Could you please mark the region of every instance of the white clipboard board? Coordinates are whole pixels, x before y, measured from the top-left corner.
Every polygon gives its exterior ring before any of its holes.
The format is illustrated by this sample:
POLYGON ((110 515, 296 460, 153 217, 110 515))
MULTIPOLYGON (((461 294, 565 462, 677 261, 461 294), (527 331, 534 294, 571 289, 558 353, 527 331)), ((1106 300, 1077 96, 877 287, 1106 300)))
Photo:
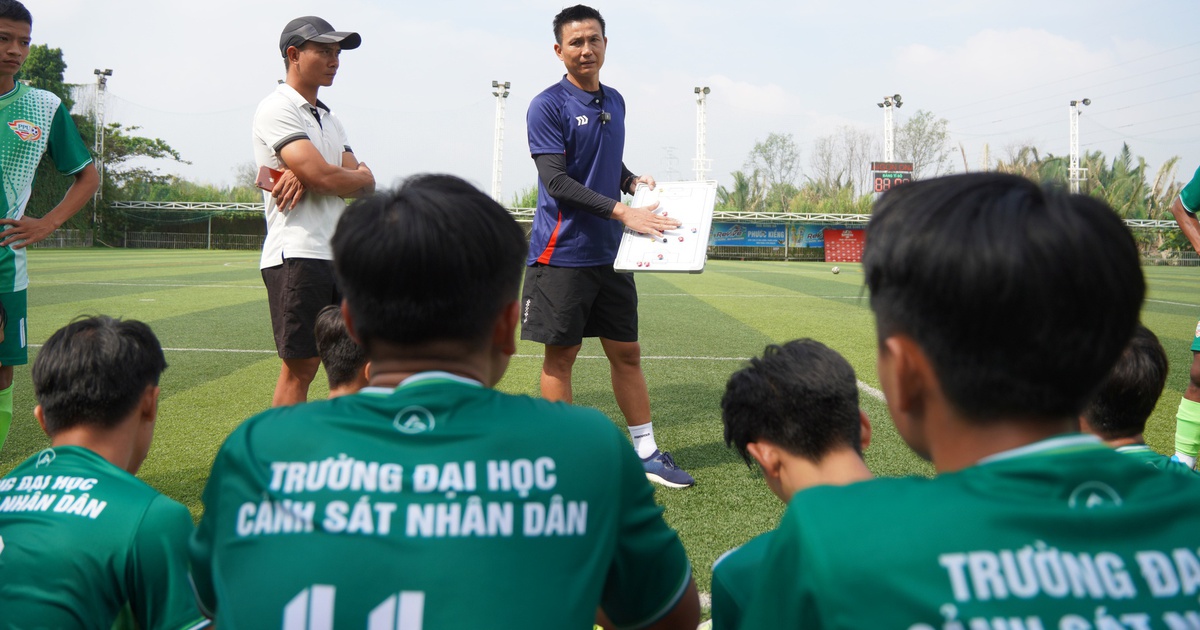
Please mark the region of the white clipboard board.
POLYGON ((660 204, 654 213, 678 219, 682 222, 682 226, 666 231, 660 239, 625 228, 614 265, 617 272, 674 272, 701 273, 705 265, 717 189, 717 181, 659 182, 653 191, 642 183, 636 188, 631 207, 648 206, 656 201, 660 204))

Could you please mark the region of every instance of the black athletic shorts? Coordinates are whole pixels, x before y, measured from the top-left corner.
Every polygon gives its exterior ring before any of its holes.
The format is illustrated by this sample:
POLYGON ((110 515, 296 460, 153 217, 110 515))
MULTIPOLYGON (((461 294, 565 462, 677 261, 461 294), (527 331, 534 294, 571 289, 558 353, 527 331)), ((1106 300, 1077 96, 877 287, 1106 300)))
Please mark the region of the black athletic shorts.
POLYGON ((584 337, 600 337, 621 342, 635 342, 638 338, 638 300, 633 274, 615 272, 611 265, 593 267, 573 268, 536 264, 527 267, 522 296, 522 339, 557 346, 579 345, 584 337))
POLYGON ((283 264, 261 270, 267 293, 275 344, 280 358, 287 359, 313 358, 318 356, 314 333, 315 322, 319 311, 327 305, 340 303, 341 297, 336 285, 332 260, 295 258, 284 260, 283 264))

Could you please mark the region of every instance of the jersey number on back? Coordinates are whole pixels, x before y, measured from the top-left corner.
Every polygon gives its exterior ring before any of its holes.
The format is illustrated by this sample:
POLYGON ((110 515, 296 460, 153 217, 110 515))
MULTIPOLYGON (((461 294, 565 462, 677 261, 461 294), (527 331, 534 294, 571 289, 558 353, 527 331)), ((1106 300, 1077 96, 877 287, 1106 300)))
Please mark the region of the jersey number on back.
MULTIPOLYGON (((334 602, 337 589, 333 586, 316 584, 303 590, 286 605, 283 614, 283 630, 326 630, 334 628, 334 602)), ((387 598, 370 612, 367 619, 367 630, 422 630, 425 593, 421 591, 402 591, 387 598)))

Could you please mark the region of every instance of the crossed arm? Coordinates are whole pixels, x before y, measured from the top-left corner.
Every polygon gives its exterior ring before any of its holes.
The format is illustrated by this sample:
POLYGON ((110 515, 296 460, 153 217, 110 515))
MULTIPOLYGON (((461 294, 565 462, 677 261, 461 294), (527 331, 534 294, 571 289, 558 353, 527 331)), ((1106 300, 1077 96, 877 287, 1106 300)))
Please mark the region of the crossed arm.
POLYGON ((305 138, 290 142, 280 149, 280 156, 286 167, 283 175, 276 183, 272 191, 277 207, 282 211, 292 210, 306 192, 322 195, 345 197, 359 197, 374 194, 375 180, 372 172, 365 163, 359 162, 350 151, 342 153, 342 163, 338 165, 328 163, 313 143, 305 138))

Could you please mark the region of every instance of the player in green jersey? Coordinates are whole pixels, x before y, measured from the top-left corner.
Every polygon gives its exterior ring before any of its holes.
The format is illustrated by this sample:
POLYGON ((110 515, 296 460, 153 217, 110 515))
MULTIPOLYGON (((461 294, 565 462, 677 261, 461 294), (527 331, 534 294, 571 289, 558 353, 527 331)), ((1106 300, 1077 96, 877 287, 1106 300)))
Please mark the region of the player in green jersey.
POLYGON ((494 391, 516 349, 515 333, 520 311, 517 296, 527 247, 522 230, 501 206, 462 180, 449 176, 424 176, 407 181, 399 190, 356 202, 341 216, 332 243, 337 279, 345 297, 342 309, 349 333, 364 347, 372 366, 369 386, 356 394, 263 412, 240 425, 220 448, 203 495, 205 512, 191 543, 192 577, 200 602, 221 628, 315 627, 424 628, 589 628, 600 610, 619 627, 695 628, 700 613, 690 566, 676 534, 666 525, 636 453, 611 421, 595 410, 494 391))
MULTIPOLYGON (((1195 468, 1198 454, 1200 454, 1200 323, 1198 323, 1191 349, 1193 353, 1193 360, 1189 374, 1189 381, 1179 405, 1176 420, 1176 442, 1174 459, 1190 468, 1195 468)), ((1193 177, 1174 201, 1170 209, 1182 232, 1196 252, 1200 252, 1200 225, 1195 214, 1200 210, 1200 168, 1198 168, 1193 177)))
POLYGON ((25 247, 42 240, 78 212, 99 187, 99 179, 90 154, 66 108, 55 94, 18 83, 15 78, 28 55, 31 40, 32 18, 28 10, 17 0, 0 0, 0 113, 10 132, 0 133, 0 172, 5 182, 0 199, 0 266, 0 302, 8 312, 4 341, 0 343, 0 443, 2 447, 12 421, 12 400, 13 366, 27 364, 26 331, 26 292, 28 284, 25 247), (61 202, 41 217, 25 216, 37 167, 44 154, 49 154, 60 173, 73 176, 74 180, 61 202))
POLYGON ((1181 475, 1168 475, 1107 448, 1098 438, 1077 433, 1078 416, 1132 338, 1145 291, 1137 246, 1125 225, 1103 202, 999 173, 971 173, 915 182, 884 193, 873 210, 863 265, 876 325, 879 382, 898 433, 916 453, 933 461, 936 478, 875 479, 843 487, 818 487, 796 494, 773 538, 746 616, 745 628, 1142 628, 1189 628, 1200 622, 1200 560, 1196 545, 1200 522, 1200 484, 1181 475))
POLYGON ((1157 403, 1165 385, 1169 366, 1166 354, 1156 335, 1140 323, 1131 341, 1097 393, 1085 409, 1080 419, 1081 430, 1099 437, 1118 452, 1135 458, 1153 467, 1195 476, 1193 470, 1177 460, 1157 453, 1146 444, 1143 436, 1146 424, 1157 403))
POLYGON ((120 628, 163 629, 200 628, 208 625, 196 606, 187 581, 186 543, 193 528, 189 510, 134 477, 149 450, 156 421, 160 375, 167 366, 159 342, 145 323, 94 317, 76 321, 52 334, 39 353, 31 371, 38 405, 33 412, 51 439, 51 447, 32 456, 0 481, 0 626, 7 628, 120 628))
MULTIPOLYGON (((817 485, 843 485, 872 478, 861 454, 870 441, 870 423, 858 405, 857 381, 853 368, 840 354, 815 340, 805 339, 767 347, 762 357, 752 359, 749 366, 731 375, 721 402, 726 444, 735 447, 748 465, 758 465, 771 491, 786 504, 796 492, 817 485)), ((771 539, 770 531, 721 556, 713 566, 712 612, 713 630, 737 629, 753 593, 753 587, 771 539)))
POLYGON ((369 363, 363 350, 349 335, 342 317, 340 307, 330 304, 320 311, 316 319, 314 334, 317 350, 321 364, 325 369, 331 398, 357 392, 369 383, 369 363))

